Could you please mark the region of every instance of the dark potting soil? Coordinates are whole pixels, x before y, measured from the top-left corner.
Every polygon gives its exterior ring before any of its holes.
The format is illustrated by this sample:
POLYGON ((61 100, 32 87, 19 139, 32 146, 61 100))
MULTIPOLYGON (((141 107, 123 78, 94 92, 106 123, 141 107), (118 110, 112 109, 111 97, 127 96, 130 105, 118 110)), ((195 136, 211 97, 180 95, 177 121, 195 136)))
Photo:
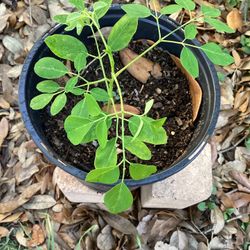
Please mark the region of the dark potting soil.
MULTIPOLYGON (((188 83, 187 79, 176 66, 168 54, 159 48, 155 48, 144 57, 160 64, 163 74, 161 79, 150 78, 145 85, 134 78, 126 71, 119 76, 119 81, 122 88, 125 103, 138 108, 143 112, 146 102, 151 99, 154 99, 154 104, 148 116, 155 118, 168 117, 164 126, 168 135, 168 141, 166 145, 159 145, 155 146, 148 144, 152 154, 151 160, 147 161, 143 161, 127 152, 127 159, 131 162, 137 162, 156 165, 159 170, 167 168, 173 164, 185 151, 192 137, 194 130, 194 126, 192 120, 192 106, 188 83)), ((44 120, 44 130, 49 142, 56 153, 66 162, 86 171, 93 169, 95 152, 98 145, 97 141, 83 145, 73 146, 67 138, 63 125, 64 121, 71 111, 73 107, 81 98, 69 94, 66 107, 55 117, 50 116, 49 111, 49 107, 43 111, 42 115, 44 120)), ((94 63, 84 72, 83 76, 90 81, 96 80, 102 78, 101 70, 98 63, 94 63)), ((130 44, 130 48, 137 53, 142 53, 148 46, 139 42, 130 44)), ((116 67, 116 71, 123 67, 118 54, 115 55, 116 67)), ((113 123, 110 130, 109 139, 115 136, 114 128, 115 124, 113 123)), ((88 48, 93 54, 94 48, 88 48)), ((109 65, 107 58, 104 65, 109 65)), ((104 84, 97 87, 105 87, 104 84)), ((127 134, 129 134, 127 127, 126 129, 127 134)))

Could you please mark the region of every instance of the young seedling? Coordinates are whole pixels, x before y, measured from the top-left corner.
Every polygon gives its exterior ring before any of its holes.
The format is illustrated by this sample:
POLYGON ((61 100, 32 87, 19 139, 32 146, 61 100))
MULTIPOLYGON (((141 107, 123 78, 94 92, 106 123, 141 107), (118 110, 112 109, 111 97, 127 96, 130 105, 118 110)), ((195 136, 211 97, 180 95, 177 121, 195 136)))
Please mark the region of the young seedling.
POLYGON ((167 143, 167 134, 163 126, 167 118, 165 117, 156 120, 148 116, 149 112, 153 105, 154 100, 148 100, 143 111, 139 113, 128 111, 123 99, 122 88, 119 83, 118 77, 133 64, 161 43, 174 43, 182 46, 180 60, 185 69, 195 78, 199 76, 199 65, 194 50, 202 50, 213 63, 224 66, 233 63, 233 58, 218 45, 212 42, 199 46, 189 44, 189 40, 195 38, 197 34, 197 24, 203 22, 213 27, 219 32, 235 32, 219 19, 220 10, 203 5, 198 13, 194 16, 195 3, 191 0, 175 0, 176 4, 170 5, 161 9, 160 13, 151 10, 147 7, 139 4, 129 4, 121 6, 125 13, 123 17, 118 20, 112 28, 106 40, 98 21, 107 13, 113 1, 107 0, 101 0, 94 3, 92 10, 85 8, 83 0, 68 0, 76 8, 76 12, 56 16, 54 20, 64 25, 66 32, 75 29, 79 36, 84 28, 89 26, 96 46, 97 55, 89 53, 85 45, 78 38, 65 34, 55 34, 45 38, 45 43, 49 48, 60 60, 53 57, 43 57, 35 65, 34 70, 37 75, 45 79, 37 84, 37 89, 42 93, 31 100, 30 107, 35 110, 39 110, 50 104, 51 115, 55 116, 63 109, 67 102, 68 94, 79 95, 83 98, 73 107, 70 115, 64 120, 64 127, 68 138, 73 145, 88 143, 94 140, 98 140, 98 147, 95 153, 94 169, 87 174, 86 181, 91 182, 97 182, 116 185, 105 194, 104 201, 110 212, 119 213, 131 207, 134 198, 125 183, 125 175, 127 166, 132 179, 137 180, 145 178, 157 172, 157 166, 130 162, 125 155, 127 151, 143 160, 151 160, 151 152, 146 144, 160 145, 167 143), (153 43, 144 51, 128 63, 122 68, 117 71, 114 58, 114 54, 126 48, 131 41, 137 30, 139 18, 153 17, 158 27, 158 40, 153 43), (159 23, 161 16, 171 14, 182 9, 190 13, 190 20, 167 34, 162 34, 159 23), (87 81, 82 74, 92 61, 98 61, 104 77, 91 81, 87 81), (184 29, 185 39, 181 41, 170 40, 169 37, 180 29, 184 29), (116 125, 116 133, 115 137, 110 137, 109 130, 114 120, 116 125), (104 57, 108 58, 109 62, 110 76, 106 71, 104 65, 104 57), (64 76, 68 78, 64 86, 59 85, 56 80, 64 76), (66 61, 72 62, 74 66, 73 72, 66 66, 66 61), (122 156, 118 163, 118 148, 122 156), (124 132, 127 124, 130 132, 124 132), (114 89, 119 95, 114 97, 114 89), (100 41, 105 49, 101 49, 100 41), (105 105, 108 109, 102 109, 105 105))

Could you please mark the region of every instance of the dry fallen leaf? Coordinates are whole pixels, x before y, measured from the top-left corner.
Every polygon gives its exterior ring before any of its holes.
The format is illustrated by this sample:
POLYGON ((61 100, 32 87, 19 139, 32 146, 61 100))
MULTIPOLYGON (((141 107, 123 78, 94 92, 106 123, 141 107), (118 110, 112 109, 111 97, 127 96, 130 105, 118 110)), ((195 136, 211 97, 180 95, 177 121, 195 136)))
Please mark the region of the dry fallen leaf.
MULTIPOLYGON (((162 77, 162 74, 160 65, 151 61, 150 60, 143 57, 141 57, 131 65, 127 68, 127 70, 132 76, 138 80, 143 83, 146 83, 150 76, 151 74, 154 78, 158 79, 162 77)), ((120 58, 122 62, 125 66, 138 56, 138 54, 127 48, 126 48, 119 52, 120 58)))
POLYGON ((154 11, 160 12, 161 8, 161 6, 159 0, 150 0, 149 3, 149 7, 154 11))
POLYGON ((113 214, 111 214, 107 212, 102 212, 103 219, 113 228, 125 234, 129 234, 136 235, 138 234, 137 231, 136 227, 127 219, 121 216, 113 214))
MULTIPOLYGON (((121 104, 117 104, 113 105, 115 106, 114 108, 112 104, 111 106, 106 105, 105 104, 102 108, 103 111, 108 113, 111 114, 115 113, 115 111, 118 112, 122 111, 121 110, 121 104)), ((135 107, 130 105, 124 104, 124 109, 126 112, 130 112, 130 113, 138 115, 140 114, 140 110, 135 107)), ((129 118, 127 117, 131 117, 131 115, 129 114, 124 114, 124 117, 129 118)), ((120 113, 119 116, 121 115, 120 113)))
POLYGON ((243 25, 242 17, 238 9, 234 8, 232 10, 227 16, 226 20, 229 27, 235 30, 241 30, 243 25))
POLYGON ((237 182, 244 186, 250 190, 250 180, 247 176, 246 174, 240 172, 235 170, 233 170, 229 171, 230 178, 231 177, 237 182))
POLYGON ((250 202, 250 194, 242 192, 234 192, 236 193, 229 194, 229 196, 232 200, 234 204, 234 207, 237 208, 243 207, 249 204, 250 202))
POLYGON ((168 217, 163 219, 157 219, 154 224, 151 230, 149 241, 153 240, 155 241, 159 241, 163 240, 167 237, 170 232, 176 230, 177 227, 181 221, 181 220, 175 217, 171 216, 168 217))
POLYGON ((19 228, 17 231, 15 237, 16 235, 16 240, 17 240, 19 244, 25 247, 27 247, 27 237, 26 239, 25 234, 22 228, 19 228))
POLYGON ((174 247, 179 250, 196 250, 198 246, 198 242, 196 240, 191 234, 185 233, 179 230, 176 230, 172 235, 170 239, 170 246, 173 247, 174 247))
POLYGON ((1 146, 4 140, 8 134, 9 129, 9 125, 8 120, 4 117, 3 117, 0 122, 0 149, 1 147, 1 146))
POLYGON ((10 107, 10 104, 2 97, 0 95, 0 108, 7 109, 11 108, 10 107))
POLYGON ((198 114, 202 99, 202 92, 201 88, 199 84, 184 68, 181 64, 180 59, 173 55, 171 55, 171 57, 176 64, 177 67, 181 69, 181 70, 188 80, 189 84, 190 92, 192 100, 193 112, 193 121, 195 121, 198 115, 198 114))
POLYGON ((16 222, 23 213, 24 212, 18 212, 13 214, 9 216, 8 216, 5 218, 1 220, 0 218, 0 224, 3 223, 7 223, 16 222))
POLYGON ((98 249, 103 250, 115 249, 116 244, 113 236, 111 232, 111 227, 108 225, 107 225, 102 229, 101 233, 97 236, 97 245, 98 249))
POLYGON ((34 226, 33 224, 32 233, 32 239, 27 241, 27 246, 30 247, 35 247, 42 244, 44 242, 45 238, 44 233, 40 225, 36 224, 34 226))
POLYGON ((25 203, 28 202, 31 197, 40 190, 41 186, 41 184, 40 183, 36 183, 27 187, 23 190, 22 194, 10 201, 0 203, 0 213, 7 213, 12 211, 19 207, 25 203))
POLYGON ((34 209, 32 210, 41 209, 46 209, 51 207, 55 205, 56 203, 55 199, 52 196, 48 195, 36 195, 32 197, 30 201, 23 205, 24 208, 27 209, 34 209))
POLYGON ((223 214, 221 210, 217 207, 215 207, 211 212, 210 218, 213 225, 213 230, 214 234, 218 234, 224 227, 225 223, 223 214))
POLYGON ((234 60, 236 67, 239 67, 241 63, 241 58, 238 52, 234 49, 232 50, 232 54, 234 58, 234 60))
POLYGON ((6 228, 1 226, 0 227, 0 240, 3 236, 4 237, 8 236, 10 231, 6 228))

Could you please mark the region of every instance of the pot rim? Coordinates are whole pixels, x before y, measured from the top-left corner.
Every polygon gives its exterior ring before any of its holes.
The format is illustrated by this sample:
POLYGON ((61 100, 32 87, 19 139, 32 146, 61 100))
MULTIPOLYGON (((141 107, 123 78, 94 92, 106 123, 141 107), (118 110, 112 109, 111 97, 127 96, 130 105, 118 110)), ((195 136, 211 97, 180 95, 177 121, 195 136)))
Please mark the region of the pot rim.
MULTIPOLYGON (((25 92, 26 84, 26 80, 28 76, 29 68, 31 62, 34 56, 37 52, 47 36, 51 35, 59 28, 64 25, 57 24, 53 27, 40 38, 33 46, 25 60, 22 71, 19 81, 19 109, 21 113, 25 126, 31 137, 38 147, 42 152, 48 160, 65 171, 74 176, 83 180, 88 173, 83 170, 81 170, 69 164, 65 164, 62 160, 53 156, 44 144, 41 138, 35 129, 29 116, 28 112, 28 108, 29 108, 26 104, 25 92)), ((181 157, 186 156, 179 161, 178 161, 168 168, 164 170, 158 172, 144 179, 139 180, 125 179, 125 183, 130 187, 135 187, 149 184, 160 181, 182 170, 196 158, 205 146, 207 143, 208 139, 213 132, 214 131, 219 113, 220 101, 220 92, 219 83, 216 70, 214 66, 204 53, 201 51, 209 69, 210 69, 213 80, 212 85, 214 89, 214 96, 215 100, 212 108, 213 112, 213 116, 211 117, 209 125, 207 125, 207 129, 199 143, 189 153, 183 154, 182 153, 181 157)), ((180 25, 177 22, 166 16, 162 16, 161 19, 167 22, 171 22, 178 26, 180 25)), ((121 4, 115 4, 111 6, 110 10, 121 11, 121 4)), ((115 184, 110 185, 101 183, 87 183, 90 184, 102 185, 104 186, 111 187, 115 184)), ((190 42, 196 45, 200 46, 201 44, 195 39, 190 42)), ((121 182, 120 178, 118 182, 121 182)))

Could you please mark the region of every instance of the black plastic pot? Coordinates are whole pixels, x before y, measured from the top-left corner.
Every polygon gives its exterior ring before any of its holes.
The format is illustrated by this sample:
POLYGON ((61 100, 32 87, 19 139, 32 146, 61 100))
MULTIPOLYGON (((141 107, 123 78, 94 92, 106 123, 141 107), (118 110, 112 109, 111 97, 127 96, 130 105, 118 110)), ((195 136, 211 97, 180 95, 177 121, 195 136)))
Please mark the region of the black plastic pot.
MULTIPOLYGON (((199 82, 203 92, 202 102, 197 121, 195 125, 196 129, 191 141, 185 153, 179 158, 177 162, 167 169, 162 171, 142 180, 137 181, 130 179, 126 180, 126 184, 131 188, 135 188, 144 185, 160 181, 174 174, 183 169, 194 160, 204 147, 214 130, 219 111, 220 103, 220 90, 217 75, 214 66, 201 50, 194 49, 193 52, 196 56, 199 62, 200 74, 198 81, 199 82)), ((63 26, 57 25, 36 42, 25 61, 19 83, 19 101, 20 109, 26 127, 29 133, 36 144, 51 163, 58 166, 72 175, 84 181, 85 177, 87 173, 79 169, 64 162, 53 150, 43 131, 43 122, 40 117, 40 111, 34 111, 29 106, 30 100, 37 95, 36 85, 41 79, 35 74, 33 69, 35 64, 41 57, 53 55, 44 43, 44 39, 48 36, 54 34, 69 34, 77 37, 75 31, 65 32, 63 26)), ((133 39, 144 39, 157 40, 157 27, 155 21, 151 18, 139 20, 138 30, 133 39)), ((125 14, 119 5, 111 8, 105 16, 101 19, 100 23, 101 27, 112 26, 125 14)), ((160 21, 161 31, 164 36, 166 34, 177 28, 178 24, 172 20, 166 17, 162 17, 160 21)), ((160 45, 170 53, 179 56, 181 50, 181 46, 177 44, 164 44, 160 45)), ((86 45, 94 41, 87 38, 91 33, 89 28, 84 28, 80 38, 86 45)), ((183 30, 179 30, 167 38, 170 40, 183 41, 183 30)), ((110 188, 110 185, 95 183, 85 183, 88 185, 99 190, 104 191, 110 188)), ((200 45, 197 40, 192 40, 190 44, 200 45)))

